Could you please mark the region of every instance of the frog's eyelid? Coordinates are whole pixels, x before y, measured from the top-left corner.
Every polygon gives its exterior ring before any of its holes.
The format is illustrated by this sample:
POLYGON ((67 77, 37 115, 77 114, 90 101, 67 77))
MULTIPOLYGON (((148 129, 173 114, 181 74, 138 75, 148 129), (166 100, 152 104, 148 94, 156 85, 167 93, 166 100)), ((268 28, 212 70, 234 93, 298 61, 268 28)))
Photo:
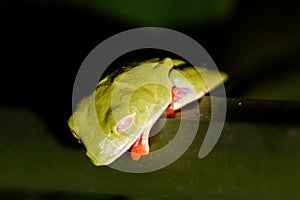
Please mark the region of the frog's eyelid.
POLYGON ((126 116, 118 122, 115 128, 115 131, 118 133, 127 129, 132 125, 134 119, 135 113, 134 114, 126 116))

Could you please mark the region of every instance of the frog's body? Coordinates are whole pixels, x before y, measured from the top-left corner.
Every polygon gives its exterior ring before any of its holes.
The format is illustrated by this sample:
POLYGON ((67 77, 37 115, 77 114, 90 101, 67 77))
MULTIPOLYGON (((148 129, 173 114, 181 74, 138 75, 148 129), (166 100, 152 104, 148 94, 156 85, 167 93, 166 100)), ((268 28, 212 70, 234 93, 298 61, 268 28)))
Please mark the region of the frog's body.
POLYGON ((193 101, 200 98, 206 93, 224 81, 227 77, 227 74, 209 71, 204 68, 200 68, 188 67, 180 69, 175 69, 173 67, 185 64, 183 61, 166 58, 164 60, 154 59, 135 64, 131 66, 123 68, 122 73, 118 71, 108 76, 100 81, 94 93, 90 96, 83 99, 78 106, 76 112, 74 112, 68 123, 72 132, 76 138, 80 139, 87 149, 87 154, 91 159, 95 165, 106 165, 111 163, 131 147, 131 155, 132 159, 137 160, 143 155, 147 155, 149 151, 148 136, 151 128, 158 119, 166 110, 172 117, 172 112, 193 101))

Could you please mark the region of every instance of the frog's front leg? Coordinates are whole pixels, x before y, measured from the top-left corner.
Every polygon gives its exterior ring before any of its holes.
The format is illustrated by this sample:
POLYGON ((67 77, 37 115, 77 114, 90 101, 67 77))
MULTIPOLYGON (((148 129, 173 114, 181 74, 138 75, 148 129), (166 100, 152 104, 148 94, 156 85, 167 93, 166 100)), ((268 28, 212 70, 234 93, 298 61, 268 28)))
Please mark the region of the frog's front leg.
POLYGON ((180 99, 187 95, 187 94, 189 91, 189 89, 187 88, 178 88, 180 87, 173 86, 172 89, 171 93, 172 97, 171 103, 167 109, 166 110, 166 116, 169 118, 173 118, 175 116, 174 103, 175 102, 176 102, 180 99))
POLYGON ((142 155, 143 156, 148 155, 149 151, 149 134, 151 127, 147 127, 143 132, 141 135, 132 146, 130 153, 132 160, 136 161, 140 159, 142 155))

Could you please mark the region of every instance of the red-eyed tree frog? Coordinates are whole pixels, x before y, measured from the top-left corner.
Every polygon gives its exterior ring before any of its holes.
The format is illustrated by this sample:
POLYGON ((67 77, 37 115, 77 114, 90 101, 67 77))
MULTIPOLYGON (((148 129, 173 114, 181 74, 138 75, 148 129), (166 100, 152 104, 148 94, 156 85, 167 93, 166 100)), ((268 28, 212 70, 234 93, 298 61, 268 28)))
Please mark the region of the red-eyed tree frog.
POLYGON ((179 109, 185 105, 200 98, 227 79, 227 74, 214 71, 210 71, 203 67, 194 67, 181 60, 166 58, 162 60, 157 58, 133 64, 125 67, 109 75, 99 82, 93 94, 83 99, 77 106, 76 110, 68 121, 68 124, 74 136, 81 141, 86 148, 86 154, 96 166, 103 165, 107 165, 113 162, 125 152, 130 149, 131 158, 136 161, 148 154, 150 149, 148 141, 149 133, 152 127, 161 116, 166 114, 169 117, 174 116, 174 111, 179 109))

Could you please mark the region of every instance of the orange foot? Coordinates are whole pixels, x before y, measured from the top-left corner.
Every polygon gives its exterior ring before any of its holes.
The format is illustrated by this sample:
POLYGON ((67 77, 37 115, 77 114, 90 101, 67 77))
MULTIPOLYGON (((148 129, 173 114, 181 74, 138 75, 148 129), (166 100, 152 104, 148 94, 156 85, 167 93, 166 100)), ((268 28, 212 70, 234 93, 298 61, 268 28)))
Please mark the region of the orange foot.
POLYGON ((166 117, 169 118, 173 118, 175 117, 174 102, 178 101, 180 99, 185 96, 188 92, 188 89, 186 88, 181 88, 174 86, 172 88, 171 94, 172 96, 171 103, 167 109, 166 110, 166 117))
POLYGON ((143 133, 136 141, 132 146, 131 151, 131 156, 132 160, 136 161, 140 159, 142 155, 143 156, 144 156, 148 154, 149 152, 148 137, 144 137, 143 139, 143 133))

